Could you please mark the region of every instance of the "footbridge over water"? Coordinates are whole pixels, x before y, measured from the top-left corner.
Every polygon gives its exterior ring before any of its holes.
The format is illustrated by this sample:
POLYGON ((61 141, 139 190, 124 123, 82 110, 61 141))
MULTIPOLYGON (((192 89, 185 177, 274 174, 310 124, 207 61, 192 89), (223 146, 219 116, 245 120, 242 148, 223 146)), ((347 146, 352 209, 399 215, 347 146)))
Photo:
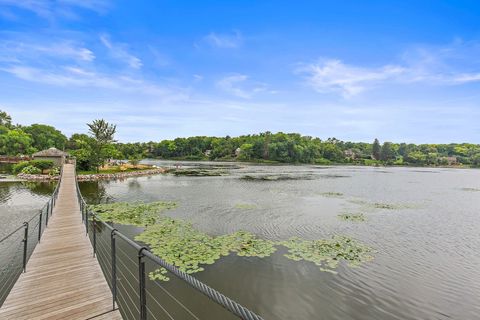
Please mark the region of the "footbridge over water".
POLYGON ((263 320, 260 316, 151 253, 148 248, 142 246, 115 229, 112 225, 99 220, 94 212, 88 208, 80 192, 76 178, 75 163, 63 164, 59 181, 51 198, 39 212, 0 240, 0 319, 142 319, 234 319, 263 320), (205 305, 204 309, 219 309, 226 314, 219 317, 217 311, 214 317, 205 316, 208 310, 202 310, 201 315, 182 301, 182 297, 175 296, 162 285, 147 278, 148 271, 159 267, 165 268, 170 276, 197 293, 196 299, 203 300, 196 305, 205 305))

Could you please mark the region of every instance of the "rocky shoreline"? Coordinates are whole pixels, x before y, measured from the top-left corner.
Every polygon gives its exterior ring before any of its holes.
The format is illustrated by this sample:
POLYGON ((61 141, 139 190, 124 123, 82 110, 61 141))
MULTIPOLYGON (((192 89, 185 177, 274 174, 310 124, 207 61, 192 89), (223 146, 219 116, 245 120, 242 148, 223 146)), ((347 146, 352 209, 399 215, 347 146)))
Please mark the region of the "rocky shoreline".
MULTIPOLYGON (((125 179, 130 177, 145 176, 165 173, 165 170, 161 168, 156 168, 158 169, 138 170, 140 171, 123 172, 108 174, 101 174, 103 173, 95 174, 81 175, 77 175, 77 181, 87 181, 108 180, 112 180, 125 179)), ((57 181, 59 178, 59 176, 40 175, 34 174, 18 174, 17 178, 27 181, 57 181)))

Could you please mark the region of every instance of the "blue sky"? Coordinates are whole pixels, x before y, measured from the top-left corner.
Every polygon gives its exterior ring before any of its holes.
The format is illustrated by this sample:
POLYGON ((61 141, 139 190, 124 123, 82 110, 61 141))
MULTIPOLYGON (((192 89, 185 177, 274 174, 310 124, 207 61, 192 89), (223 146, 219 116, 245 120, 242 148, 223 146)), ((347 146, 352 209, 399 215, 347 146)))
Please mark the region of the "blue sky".
POLYGON ((432 142, 480 142, 480 3, 476 1, 204 1, 0 0, 0 109, 8 111, 19 124, 46 123, 57 127, 67 134, 86 131, 86 123, 96 118, 103 118, 118 125, 117 138, 122 141, 146 141, 197 135, 233 136, 264 131, 297 132, 322 138, 335 137, 346 140, 370 141, 377 137, 383 141, 432 142))

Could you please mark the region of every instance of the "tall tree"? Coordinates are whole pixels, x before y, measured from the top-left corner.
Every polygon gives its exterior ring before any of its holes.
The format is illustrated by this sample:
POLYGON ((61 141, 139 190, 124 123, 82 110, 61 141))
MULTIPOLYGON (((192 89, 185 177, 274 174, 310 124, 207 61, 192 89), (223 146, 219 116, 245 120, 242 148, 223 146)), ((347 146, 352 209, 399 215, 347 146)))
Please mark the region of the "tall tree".
POLYGON ((106 159, 116 156, 116 150, 113 146, 114 139, 114 135, 116 131, 116 125, 110 124, 101 118, 100 120, 95 120, 91 123, 87 124, 92 140, 90 140, 90 147, 92 155, 92 163, 95 167, 98 173, 99 167, 105 164, 106 159))
POLYGON ((10 129, 12 128, 12 119, 10 115, 4 111, 0 110, 0 126, 4 126, 10 129))
POLYGON ((384 142, 383 146, 381 147, 380 158, 383 161, 387 161, 391 160, 395 158, 395 153, 393 149, 392 144, 391 142, 384 142))
POLYGON ((381 146, 378 139, 375 139, 372 146, 372 153, 373 157, 375 160, 379 160, 380 159, 381 147, 381 146))

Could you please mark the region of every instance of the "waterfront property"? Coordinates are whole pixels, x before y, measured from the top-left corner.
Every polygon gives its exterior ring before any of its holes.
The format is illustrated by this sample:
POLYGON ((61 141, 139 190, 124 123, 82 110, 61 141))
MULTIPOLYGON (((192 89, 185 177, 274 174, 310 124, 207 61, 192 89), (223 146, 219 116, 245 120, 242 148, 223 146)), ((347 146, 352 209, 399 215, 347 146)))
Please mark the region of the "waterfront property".
POLYGON ((56 148, 53 147, 48 149, 37 152, 32 155, 33 159, 38 160, 48 160, 53 161, 56 166, 60 166, 69 156, 69 154, 56 148))

